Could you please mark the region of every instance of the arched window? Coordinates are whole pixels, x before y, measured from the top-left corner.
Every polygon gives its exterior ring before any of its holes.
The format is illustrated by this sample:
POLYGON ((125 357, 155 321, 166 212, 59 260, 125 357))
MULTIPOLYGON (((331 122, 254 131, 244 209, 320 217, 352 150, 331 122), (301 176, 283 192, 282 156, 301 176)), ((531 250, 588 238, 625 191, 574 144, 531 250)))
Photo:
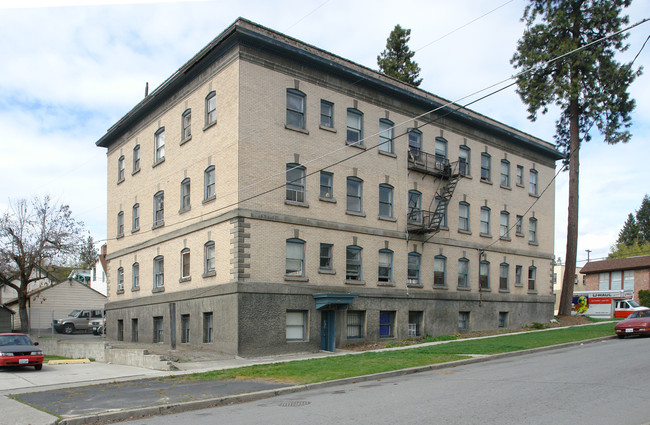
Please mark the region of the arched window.
POLYGON ((489 268, 490 264, 488 261, 484 260, 480 262, 479 269, 479 285, 480 289, 489 289, 489 268))
POLYGON ((390 153, 394 153, 393 139, 394 131, 394 124, 392 121, 385 119, 379 119, 379 146, 378 148, 380 152, 390 153))
POLYGON ((190 259, 191 261, 190 248, 184 248, 181 252, 181 281, 190 280, 191 276, 191 264, 190 259))
POLYGON ((166 128, 162 127, 157 130, 154 136, 154 165, 164 160, 165 156, 165 129, 166 128))
POLYGON ((215 241, 207 241, 204 246, 204 274, 215 273, 215 241))
POLYGON ((434 286, 446 286, 446 257, 441 255, 434 256, 434 286))
POLYGON ((205 127, 211 126, 216 123, 216 93, 213 91, 206 96, 205 101, 205 127))
POLYGON ((191 138, 191 109, 187 109, 182 115, 182 127, 181 142, 185 142, 191 138))
POLYGON ((180 190, 180 197, 181 203, 180 208, 180 212, 184 212, 191 209, 191 199, 190 194, 191 182, 190 178, 186 178, 182 180, 180 190))
POLYGON ((421 256, 418 252, 412 252, 408 254, 407 283, 413 285, 420 285, 420 278, 421 256))
POLYGON ((285 275, 290 276, 296 276, 300 277, 304 276, 304 259, 305 255, 304 250, 305 243, 302 239, 291 238, 286 240, 286 260, 285 275))
POLYGON ((299 164, 295 163, 288 163, 286 166, 286 200, 294 202, 303 203, 305 202, 305 168, 299 164))
POLYGON ((466 258, 460 258, 458 261, 458 288, 469 288, 469 260, 466 258))
POLYGON ((470 217, 469 212, 470 208, 470 204, 466 202, 462 201, 459 204, 459 230, 461 231, 470 232, 470 217))
POLYGON ((347 201, 347 211, 358 213, 363 213, 362 194, 362 190, 363 180, 356 177, 347 177, 347 196, 346 194, 347 201))
POLYGON ((484 152, 485 153, 481 153, 481 181, 491 182, 491 159, 490 155, 484 152))
POLYGON ((461 145, 459 149, 459 171, 460 175, 469 176, 470 174, 471 149, 467 146, 461 145))
POLYGON ((422 205, 421 207, 422 199, 422 195, 420 191, 414 190, 409 190, 408 195, 408 207, 407 214, 408 222, 418 224, 422 223, 422 205))
POLYGON ((153 289, 159 289, 164 287, 164 256, 156 256, 153 261, 153 289))
POLYGON ((305 128, 305 111, 306 97, 304 93, 295 89, 287 89, 286 94, 286 125, 292 127, 303 129, 305 128))
POLYGON ((386 184, 379 184, 379 216, 386 218, 393 218, 393 186, 386 184))
POLYGON ((154 223, 154 227, 156 227, 164 225, 164 191, 158 191, 154 196, 154 223))
POLYGON ((204 175, 204 201, 210 200, 216 198, 215 179, 215 166, 210 166, 205 170, 204 175))
POLYGON ((348 144, 352 144, 363 145, 363 113, 357 109, 351 108, 347 108, 347 126, 346 141, 348 144))
POLYGON ((393 251, 388 249, 380 249, 378 255, 378 282, 393 282, 393 251))
POLYGON ((358 281, 362 279, 362 248, 358 246, 354 245, 350 245, 346 247, 346 280, 353 280, 358 281))

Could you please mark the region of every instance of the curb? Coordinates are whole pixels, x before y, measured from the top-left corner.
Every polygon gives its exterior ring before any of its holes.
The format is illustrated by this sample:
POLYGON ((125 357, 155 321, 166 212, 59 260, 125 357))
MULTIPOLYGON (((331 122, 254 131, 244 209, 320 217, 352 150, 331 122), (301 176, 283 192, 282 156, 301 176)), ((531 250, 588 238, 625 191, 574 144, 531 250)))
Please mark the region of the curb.
POLYGON ((89 416, 79 416, 64 418, 57 422, 60 425, 73 425, 102 424, 120 421, 133 420, 156 415, 172 414, 227 405, 237 403, 253 401, 310 390, 368 381, 377 380, 423 372, 443 369, 525 355, 594 343, 617 338, 616 335, 531 349, 484 356, 448 362, 403 369, 316 383, 292 386, 273 390, 266 390, 249 393, 219 397, 209 399, 140 408, 96 414, 89 416))
POLYGON ((71 364, 91 363, 89 359, 66 359, 64 360, 49 360, 47 364, 50 365, 71 364))

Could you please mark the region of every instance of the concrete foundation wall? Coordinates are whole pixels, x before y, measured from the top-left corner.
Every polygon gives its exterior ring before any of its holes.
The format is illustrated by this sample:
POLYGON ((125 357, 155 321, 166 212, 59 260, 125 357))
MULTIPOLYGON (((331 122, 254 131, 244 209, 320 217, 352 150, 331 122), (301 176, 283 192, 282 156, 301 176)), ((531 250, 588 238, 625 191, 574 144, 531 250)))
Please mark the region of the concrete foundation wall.
POLYGON ((34 338, 34 340, 38 340, 39 346, 46 355, 56 355, 75 359, 82 358, 95 359, 96 361, 103 362, 107 361, 106 358, 106 341, 62 341, 57 339, 45 338, 34 338))

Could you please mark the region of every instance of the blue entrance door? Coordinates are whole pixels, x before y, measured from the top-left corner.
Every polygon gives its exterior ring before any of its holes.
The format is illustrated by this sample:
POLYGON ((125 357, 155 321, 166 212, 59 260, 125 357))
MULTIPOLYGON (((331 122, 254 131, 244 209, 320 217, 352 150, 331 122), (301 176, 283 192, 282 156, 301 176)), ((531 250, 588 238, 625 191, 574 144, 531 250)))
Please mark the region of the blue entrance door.
POLYGON ((335 310, 325 310, 321 312, 321 350, 333 352, 335 351, 335 310))

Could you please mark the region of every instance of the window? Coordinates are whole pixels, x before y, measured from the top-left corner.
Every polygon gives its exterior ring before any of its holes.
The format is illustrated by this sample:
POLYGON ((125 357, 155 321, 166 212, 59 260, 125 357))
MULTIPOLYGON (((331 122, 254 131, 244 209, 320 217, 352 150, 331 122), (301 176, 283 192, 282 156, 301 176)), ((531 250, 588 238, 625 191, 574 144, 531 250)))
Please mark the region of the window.
POLYGON ((181 141, 186 141, 190 139, 191 137, 191 109, 188 109, 183 113, 182 118, 182 130, 181 141))
POLYGON ((215 166, 210 166, 205 170, 204 175, 204 200, 210 200, 216 198, 215 183, 215 166))
POLYGON ((347 319, 347 338, 363 338, 364 322, 364 311, 348 311, 346 321, 347 319))
POLYGON ((211 343, 213 340, 213 312, 203 312, 203 343, 211 343))
POLYGON ((164 225, 164 192, 159 190, 154 196, 154 227, 158 227, 164 225))
POLYGON ((332 254, 333 244, 321 243, 320 246, 320 270, 332 270, 333 265, 332 264, 332 254))
POLYGON ((205 103, 205 127, 211 126, 216 123, 216 93, 213 91, 206 96, 205 103))
POLYGON ((490 172, 491 174, 491 158, 489 154, 485 153, 481 153, 481 181, 487 181, 487 182, 491 181, 490 172))
POLYGON ((447 157, 447 140, 441 137, 437 137, 435 140, 435 155, 436 165, 438 168, 438 162, 443 163, 440 165, 447 165, 445 164, 447 157))
POLYGON ((181 343, 189 343, 190 341, 190 315, 188 314, 184 314, 182 315, 181 316, 181 343))
POLYGON ((499 312, 498 327, 501 328, 505 328, 507 327, 508 317, 508 312, 499 312))
POLYGON ((125 159, 123 155, 119 157, 118 162, 118 172, 117 179, 118 183, 124 181, 125 177, 125 159))
POLYGON ((500 238, 508 239, 509 237, 509 213, 506 211, 501 211, 500 216, 500 238))
POLYGON ((510 187, 510 163, 506 160, 501 160, 501 171, 500 182, 501 186, 506 187, 510 187))
POLYGON ((522 266, 520 265, 516 265, 515 272, 515 285, 517 286, 521 286, 523 285, 522 278, 522 266))
POLYGON ((165 154, 165 131, 164 126, 155 132, 154 139, 154 150, 155 148, 154 157, 154 165, 164 160, 165 154))
POLYGON ((529 177, 529 194, 535 196, 539 195, 538 194, 538 174, 536 170, 530 170, 529 177))
POLYGON ((519 215, 517 215, 516 218, 516 222, 515 227, 516 235, 521 236, 523 236, 523 216, 519 215))
POLYGON ((608 290, 610 289, 609 282, 609 272, 605 272, 603 273, 599 273, 599 284, 598 289, 601 291, 608 290))
POLYGON ((363 126, 362 128, 363 120, 363 114, 359 111, 355 109, 348 108, 347 113, 347 131, 346 142, 349 144, 354 144, 363 145, 363 126))
POLYGON ((164 287, 164 256, 158 256, 154 258, 153 268, 154 272, 154 280, 153 285, 154 289, 159 289, 164 287))
POLYGON ((120 293, 124 292, 124 271, 122 267, 117 268, 117 292, 120 293))
POLYGON ((434 286, 446 286, 446 257, 442 256, 443 255, 439 255, 434 257, 434 283, 433 281, 434 286))
POLYGON ((138 342, 138 319, 132 319, 131 322, 131 342, 138 342))
POLYGON ((305 128, 305 103, 306 97, 304 93, 294 89, 287 89, 286 94, 286 125, 292 127, 303 129, 305 128))
POLYGON ((321 171, 320 176, 320 197, 324 199, 333 199, 333 173, 324 171, 321 171))
POLYGON ((487 207, 481 207, 480 212, 480 233, 483 235, 489 235, 490 233, 490 209, 487 207))
POLYGON ((394 337, 394 333, 395 313, 394 311, 380 311, 379 334, 379 338, 387 338, 394 337))
POLYGON ((307 311, 294 311, 288 310, 286 314, 286 341, 302 341, 306 340, 307 311))
POLYGON ((385 119, 380 119, 379 124, 379 146, 378 148, 380 152, 389 153, 394 153, 393 140, 393 136, 394 132, 393 128, 394 124, 393 122, 385 119))
POLYGON ((413 129, 408 130, 408 136, 409 150, 410 158, 414 161, 421 161, 422 141, 422 134, 419 130, 413 129))
POLYGON ((458 327, 459 331, 465 331, 469 330, 470 322, 470 312, 459 312, 459 316, 458 327))
POLYGON ((393 260, 393 251, 388 249, 380 249, 378 256, 378 282, 392 282, 393 280, 392 270, 393 260))
POLYGON ((321 100, 320 124, 323 127, 330 128, 334 128, 333 118, 334 110, 334 104, 325 100, 321 100))
POLYGON ((119 319, 117 322, 117 340, 119 341, 123 341, 124 339, 124 324, 123 320, 119 319))
POLYGON ((295 163, 288 163, 286 166, 286 200, 294 202, 303 203, 305 202, 305 168, 295 163))
POLYGON ((621 272, 615 271, 617 272, 611 272, 611 277, 610 286, 612 290, 617 290, 622 289, 622 276, 621 272))
POLYGON ((420 277, 421 255, 415 252, 408 253, 407 281, 408 284, 416 285, 420 285, 420 277))
POLYGON ((362 276, 362 248, 358 246, 351 245, 346 247, 346 280, 353 280, 357 281, 361 280, 362 276))
POLYGON ((469 288, 469 260, 465 258, 460 258, 458 261, 458 288, 469 288))
POLYGON ((536 219, 532 217, 529 220, 529 243, 536 244, 537 242, 537 219, 536 219))
POLYGON ((516 170, 516 184, 519 186, 523 186, 523 176, 524 170, 523 166, 519 165, 517 165, 516 170))
POLYGON ((135 262, 132 266, 132 290, 138 290, 139 288, 139 263, 135 262))
POLYGON ((417 224, 422 223, 422 218, 421 201, 422 197, 420 192, 416 190, 410 190, 408 193, 408 209, 407 214, 408 222, 417 224))
POLYGON ((181 183, 181 200, 180 211, 183 212, 187 211, 191 209, 191 202, 190 193, 191 183, 190 178, 185 178, 181 183))
POLYGON ((461 201, 459 204, 459 230, 468 232, 470 231, 469 212, 469 204, 465 202, 461 201))
POLYGON ((191 260, 190 252, 190 248, 184 248, 181 252, 181 279, 182 281, 190 279, 191 275, 190 258, 191 260))
POLYGON ((304 241, 297 239, 286 239, 286 261, 285 274, 288 276, 304 276, 304 241))
POLYGON ((133 173, 137 173, 140 169, 140 160, 141 154, 140 149, 140 145, 136 145, 133 150, 133 173))
POLYGON ((536 289, 536 267, 532 266, 528 268, 528 290, 531 291, 535 291, 536 289))
POLYGON ((163 336, 163 331, 164 333, 163 326, 163 317, 159 316, 155 317, 153 317, 153 342, 156 343, 162 342, 164 341, 163 336))
POLYGON ((435 207, 437 212, 441 214, 440 217, 439 223, 441 228, 447 228, 447 211, 448 201, 442 197, 440 196, 436 196, 435 199, 435 207), (439 206, 442 202, 442 206, 439 207, 439 206))
POLYGON ((139 204, 137 203, 133 205, 132 210, 132 231, 135 231, 139 230, 139 225, 140 211, 139 204))
POLYGON ((423 313, 422 311, 409 311, 408 324, 408 337, 417 337, 421 336, 421 332, 423 313))
POLYGON ((489 289, 489 269, 490 263, 487 261, 481 261, 479 267, 479 285, 480 289, 489 289))
POLYGON ((379 184, 379 216, 386 218, 393 218, 393 186, 386 184, 379 184))
POLYGON ((120 211, 117 216, 117 236, 118 238, 124 236, 124 212, 120 211))
POLYGON ((623 273, 623 288, 621 289, 628 290, 634 290, 634 270, 625 270, 623 273))
POLYGON ((361 179, 354 177, 347 177, 347 211, 353 212, 362 213, 362 185, 363 181, 361 179))
POLYGON ((204 274, 215 273, 215 245, 214 241, 208 241, 204 246, 204 274))
POLYGON ((471 151, 468 146, 462 145, 459 149, 459 173, 464 176, 470 175, 470 163, 471 151))
POLYGON ((509 264, 505 263, 501 263, 500 266, 499 287, 500 290, 507 291, 509 288, 509 264))

